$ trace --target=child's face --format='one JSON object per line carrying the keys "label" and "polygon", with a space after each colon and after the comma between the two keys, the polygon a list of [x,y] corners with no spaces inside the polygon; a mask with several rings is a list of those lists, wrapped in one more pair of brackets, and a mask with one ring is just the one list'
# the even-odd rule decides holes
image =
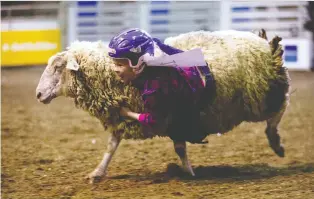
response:
{"label": "child's face", "polygon": [[131,81],[135,79],[136,75],[133,70],[129,65],[129,63],[127,59],[114,59],[115,67],[114,65],[113,72],[114,70],[119,77],[120,77],[123,82],[123,83],[127,84]]}

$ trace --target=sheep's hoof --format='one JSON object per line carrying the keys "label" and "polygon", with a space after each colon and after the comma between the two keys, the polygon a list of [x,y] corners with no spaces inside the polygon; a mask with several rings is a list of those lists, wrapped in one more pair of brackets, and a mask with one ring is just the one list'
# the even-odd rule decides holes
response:
{"label": "sheep's hoof", "polygon": [[94,184],[100,182],[102,180],[103,176],[92,176],[94,177],[89,177],[88,179],[90,184]]}
{"label": "sheep's hoof", "polygon": [[90,174],[85,177],[85,179],[89,181],[90,184],[94,184],[100,182],[105,176],[105,174],[103,173],[101,173],[97,170],[94,171],[90,173]]}
{"label": "sheep's hoof", "polygon": [[167,168],[166,173],[169,177],[175,177],[186,176],[190,176],[195,177],[194,170],[193,172],[192,168],[188,169],[190,168],[181,167],[178,165],[173,163],[169,163],[171,164],[168,164]]}
{"label": "sheep's hoof", "polygon": [[272,147],[273,151],[280,157],[285,157],[285,151],[283,146],[279,146],[277,147]]}
{"label": "sheep's hoof", "polygon": [[170,177],[174,177],[183,176],[185,173],[184,169],[182,168],[178,165],[174,163],[171,163],[167,165],[166,174]]}

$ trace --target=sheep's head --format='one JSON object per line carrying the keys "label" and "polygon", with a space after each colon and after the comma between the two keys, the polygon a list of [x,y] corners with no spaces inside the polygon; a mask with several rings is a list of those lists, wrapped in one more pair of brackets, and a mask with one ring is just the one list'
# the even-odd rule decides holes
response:
{"label": "sheep's head", "polygon": [[75,59],[73,55],[67,51],[66,51],[55,54],[50,58],[46,67],[41,77],[36,90],[36,96],[39,102],[46,104],[50,103],[52,99],[53,99],[59,96],[66,96],[66,95],[71,97],[71,93],[67,90],[68,88],[67,83],[70,71],[71,70],[77,71],[79,68],[79,66]]}

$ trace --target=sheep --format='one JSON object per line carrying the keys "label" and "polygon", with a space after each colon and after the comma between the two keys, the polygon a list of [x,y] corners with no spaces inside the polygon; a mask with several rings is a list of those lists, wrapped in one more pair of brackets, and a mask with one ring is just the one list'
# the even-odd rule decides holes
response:
{"label": "sheep", "polygon": [[[244,121],[251,122],[267,121],[267,126],[265,131],[271,148],[279,157],[284,157],[284,149],[280,143],[280,137],[277,131],[277,127],[284,113],[289,101],[289,77],[287,69],[283,65],[282,56],[283,52],[282,47],[279,43],[281,38],[277,36],[267,43],[265,32],[261,32],[259,36],[250,32],[234,31],[219,31],[213,32],[197,31],[186,33],[165,39],[165,43],[180,49],[185,50],[196,48],[201,48],[215,80],[216,91],[214,100],[206,106],[205,110],[201,113],[201,120],[206,126],[208,134],[223,133],[230,131]],[[97,182],[106,175],[107,168],[119,144],[122,139],[148,139],[156,136],[167,137],[167,132],[151,132],[144,134],[143,128],[137,121],[125,119],[119,116],[119,107],[125,106],[136,112],[143,112],[143,105],[139,91],[130,85],[124,85],[112,70],[114,64],[107,54],[108,48],[101,42],[75,41],[64,51],[56,54],[49,59],[47,66],[40,79],[36,91],[36,96],[40,102],[47,104],[53,99],[59,96],[73,97],[76,107],[81,108],[99,119],[105,130],[110,132],[107,149],[102,160],[93,172],[87,176],[91,183]],[[195,175],[186,155],[186,142],[174,142],[174,147],[183,164],[184,169],[194,176]],[[162,52],[156,47],[156,53],[161,56]]]}

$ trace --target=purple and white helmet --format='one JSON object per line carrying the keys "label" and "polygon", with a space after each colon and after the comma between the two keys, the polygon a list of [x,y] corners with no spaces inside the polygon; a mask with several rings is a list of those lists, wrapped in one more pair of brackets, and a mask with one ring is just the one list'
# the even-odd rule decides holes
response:
{"label": "purple and white helmet", "polygon": [[154,45],[153,38],[145,31],[138,28],[131,28],[121,32],[116,36],[112,38],[109,44],[109,56],[115,59],[126,59],[129,61],[129,65],[138,72],[138,73],[142,71],[145,61],[145,57],[154,55]]}

